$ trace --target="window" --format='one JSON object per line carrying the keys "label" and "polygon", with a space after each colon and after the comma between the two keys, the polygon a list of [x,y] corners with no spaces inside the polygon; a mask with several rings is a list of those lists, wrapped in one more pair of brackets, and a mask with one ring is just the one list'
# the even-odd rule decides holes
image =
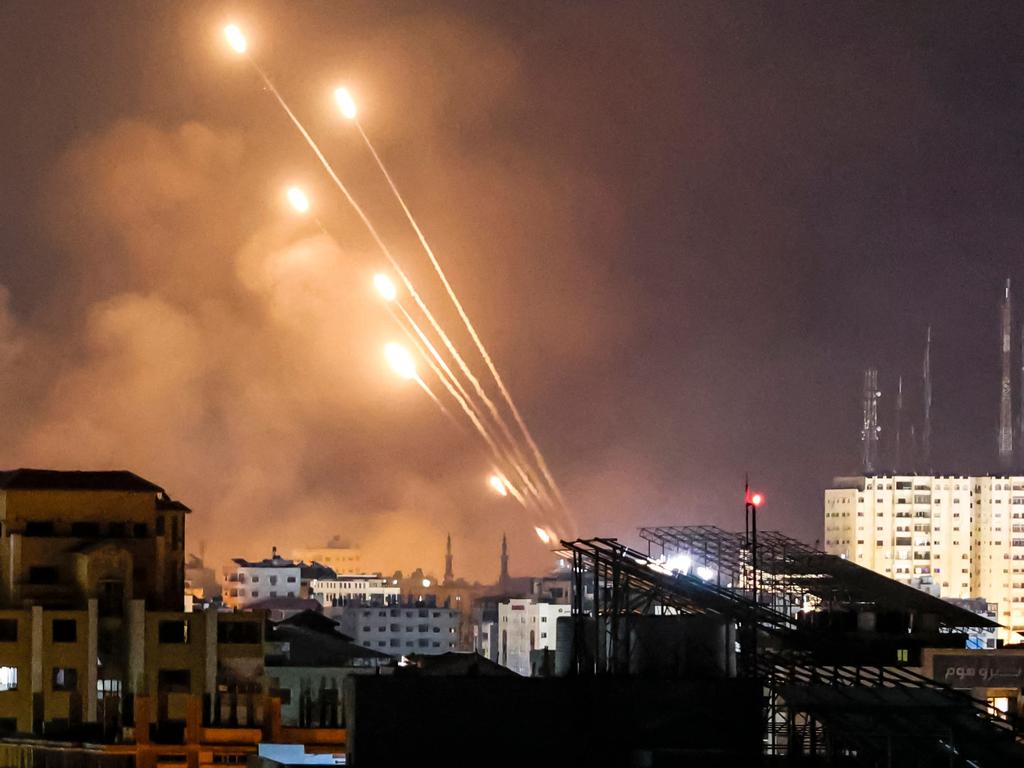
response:
{"label": "window", "polygon": [[119,581],[101,581],[99,585],[99,592],[98,607],[100,616],[116,616],[121,614],[123,609],[123,584]]}
{"label": "window", "polygon": [[188,621],[182,620],[164,620],[159,622],[158,632],[160,644],[185,644],[189,642],[189,626]]}
{"label": "window", "polygon": [[100,536],[100,527],[98,522],[73,522],[71,525],[71,536],[82,538],[95,538]]}
{"label": "window", "polygon": [[57,584],[57,569],[50,565],[33,565],[29,570],[29,584]]}
{"label": "window", "polygon": [[108,526],[108,535],[112,538],[124,538],[126,534],[126,524],[123,522],[111,522]]}
{"label": "window", "polygon": [[291,576],[287,577],[287,582],[290,583],[294,583],[295,581],[296,580],[294,576]]}
{"label": "window", "polygon": [[18,638],[18,621],[15,619],[0,619],[0,642],[16,642]]}
{"label": "window", "polygon": [[166,669],[158,671],[158,693],[191,693],[191,688],[190,679],[191,675],[190,670],[186,669]]}
{"label": "window", "polygon": [[276,585],[278,580],[278,578],[276,575],[272,575],[269,577],[269,581],[271,585]]}
{"label": "window", "polygon": [[18,671],[17,667],[9,666],[0,666],[0,692],[5,691],[17,690],[18,684]]}
{"label": "window", "polygon": [[133,526],[133,536],[136,538],[146,538],[148,534],[148,527],[146,523],[135,523]]}
{"label": "window", "polygon": [[251,597],[256,598],[260,597],[259,596],[259,592],[258,590],[254,590],[252,591],[251,592]]}
{"label": "window", "polygon": [[77,689],[77,670],[73,668],[67,668],[55,667],[52,671],[52,691],[71,691]]}
{"label": "window", "polygon": [[53,642],[76,642],[77,638],[77,622],[73,619],[54,619],[52,623],[52,636]]}
{"label": "window", "polygon": [[165,519],[162,515],[157,517],[155,529],[156,536],[163,536],[165,533]]}
{"label": "window", "polygon": [[223,621],[218,623],[218,642],[232,644],[260,644],[260,626],[257,622],[249,621]]}
{"label": "window", "polygon": [[47,537],[55,535],[54,524],[52,521],[30,521],[26,523],[24,531],[24,536],[43,537]]}
{"label": "window", "polygon": [[122,687],[121,681],[117,679],[97,679],[97,699],[102,700],[107,697],[116,697],[121,695]]}

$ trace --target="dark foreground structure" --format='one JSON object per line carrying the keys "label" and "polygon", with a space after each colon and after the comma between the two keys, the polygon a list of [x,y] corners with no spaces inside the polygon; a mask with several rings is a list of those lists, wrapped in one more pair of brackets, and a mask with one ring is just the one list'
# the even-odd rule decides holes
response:
{"label": "dark foreground structure", "polygon": [[344,709],[350,714],[347,750],[351,765],[455,765],[474,753],[487,765],[544,766],[744,766],[748,765],[997,767],[1024,765],[1015,711],[1004,713],[920,673],[923,656],[962,653],[969,630],[995,626],[985,618],[771,531],[755,535],[702,526],[640,529],[647,551],[630,548],[613,539],[563,540],[564,556],[572,560],[574,605],[571,617],[559,619],[553,678],[529,679],[458,672],[428,676],[412,671],[392,677],[350,679]]}
{"label": "dark foreground structure", "polygon": [[701,765],[721,768],[756,764],[759,754],[760,728],[759,690],[747,679],[687,681],[651,678],[598,676],[541,679],[514,677],[394,677],[351,678],[346,693],[346,709],[353,713],[348,730],[348,756],[354,766],[450,766],[470,764],[531,767]]}
{"label": "dark foreground structure", "polygon": [[[719,665],[728,664],[728,651],[737,647],[735,677],[753,683],[759,691],[760,752],[765,763],[886,766],[1007,766],[1024,764],[1015,715],[994,714],[984,703],[915,672],[925,648],[963,648],[969,628],[993,626],[991,621],[831,555],[824,554],[777,532],[763,532],[758,538],[709,526],[640,529],[649,551],[639,552],[607,538],[562,542],[572,559],[577,597],[588,578],[594,581],[595,604],[585,608],[578,596],[574,604],[572,646],[561,662],[570,674],[620,677],[673,672],[665,669],[666,632],[652,633],[646,626],[676,616],[699,616],[720,621],[726,645],[724,654],[710,642],[706,626],[697,635],[680,624],[673,647],[692,646]],[[680,681],[698,673],[706,661],[682,666],[674,672]],[[717,711],[720,718],[738,723],[738,713],[728,706]]]}

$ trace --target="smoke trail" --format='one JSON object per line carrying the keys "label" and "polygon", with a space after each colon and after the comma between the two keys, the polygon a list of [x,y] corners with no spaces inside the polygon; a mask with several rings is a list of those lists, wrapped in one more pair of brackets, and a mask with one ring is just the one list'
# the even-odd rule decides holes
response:
{"label": "smoke trail", "polygon": [[[420,350],[430,363],[430,355],[438,366],[431,365],[438,377],[447,386],[449,382],[458,390],[459,398],[453,391],[452,394],[458,401],[479,431],[487,431],[483,423],[483,415],[476,407],[467,391],[449,367],[435,347],[426,336],[416,321],[400,303],[396,302],[406,322],[416,333],[429,355],[428,357],[421,346]],[[513,444],[511,453],[502,447],[497,458],[513,467],[529,492],[539,497],[538,491],[528,473],[522,466],[523,458]]]}
{"label": "smoke trail", "polygon": [[360,218],[392,267],[400,277],[407,290],[464,373],[472,382],[479,393],[483,394],[479,382],[469,369],[465,362],[423,301],[409,279],[400,267],[366,214],[337,175],[315,141],[278,91],[260,65],[252,57],[246,56],[263,81],[266,86],[311,148],[330,177]]}
{"label": "smoke trail", "polygon": [[[361,136],[405,214],[430,260],[433,267],[472,338],[481,356],[495,381],[519,428],[525,438],[544,477],[567,517],[571,518],[563,497],[538,447],[488,353],[450,284],[420,228],[393,181],[385,166],[358,120],[354,120]],[[478,382],[472,378],[480,396],[484,400],[503,429],[508,431],[493,404],[478,386]]]}
{"label": "smoke trail", "polygon": [[[488,443],[496,460],[500,463],[506,463],[513,467],[529,491],[536,496],[537,491],[531,480],[516,459],[503,448],[499,448],[492,442],[488,441],[489,434],[482,423],[482,417],[466,390],[416,321],[399,301],[394,301],[402,316],[395,312],[391,301],[385,304],[389,314],[429,366],[433,372],[463,409],[477,430]],[[435,403],[449,419],[461,434],[466,434],[462,424],[454,416],[436,397],[432,397]],[[327,237],[337,243],[337,239],[327,229],[319,217],[314,215],[313,219],[320,231]],[[458,394],[452,391],[452,385],[458,390]],[[522,498],[517,496],[524,505]]]}
{"label": "smoke trail", "polygon": [[[429,340],[411,317],[400,307],[404,316],[404,320],[389,307],[389,312],[413,343],[446,389],[461,407],[498,462],[510,464],[522,477],[522,471],[506,453],[499,448],[479,419],[476,409],[465,398],[465,391],[456,379],[449,380],[451,372]],[[520,503],[527,507],[526,502],[515,487],[508,482],[507,486]],[[425,345],[437,360],[436,364],[427,353]],[[461,431],[463,426],[452,418]]]}

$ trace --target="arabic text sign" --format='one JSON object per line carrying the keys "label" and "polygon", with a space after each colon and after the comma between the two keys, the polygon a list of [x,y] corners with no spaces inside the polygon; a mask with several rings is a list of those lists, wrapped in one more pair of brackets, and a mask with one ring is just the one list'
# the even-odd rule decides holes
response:
{"label": "arabic text sign", "polygon": [[985,687],[1000,687],[1017,688],[1024,687],[1024,656],[1017,656],[1013,658],[989,656],[949,655],[937,655],[934,660],[934,676],[936,680],[956,688]]}

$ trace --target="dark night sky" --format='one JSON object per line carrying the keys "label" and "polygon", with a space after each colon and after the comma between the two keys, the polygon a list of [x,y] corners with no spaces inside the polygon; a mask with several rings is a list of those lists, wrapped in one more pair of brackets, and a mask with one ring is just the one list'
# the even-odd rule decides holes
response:
{"label": "dark night sky", "polygon": [[[195,506],[192,529],[216,557],[259,555],[264,546],[312,544],[336,530],[363,542],[380,568],[439,567],[444,530],[452,530],[461,572],[490,578],[501,530],[509,530],[515,571],[541,566],[546,556],[514,508],[486,495],[482,460],[421,397],[381,370],[378,346],[392,334],[364,284],[380,258],[250,69],[226,53],[219,30],[230,19],[249,30],[252,48],[419,281],[430,284],[424,261],[361,147],[330,110],[330,88],[345,80],[359,98],[365,127],[380,148],[510,385],[587,534],[628,536],[646,522],[742,524],[741,487],[745,470],[767,494],[769,522],[810,541],[820,537],[822,491],[832,476],[857,469],[860,374],[869,363],[880,368],[884,425],[890,426],[895,376],[903,372],[916,410],[924,329],[934,326],[934,463],[946,472],[992,470],[998,390],[997,302],[1003,278],[1023,281],[1024,6],[1018,3],[959,4],[677,3],[52,3],[8,2],[0,6],[0,169],[0,280],[10,298],[0,309],[0,404],[6,417],[0,464],[133,468]],[[279,204],[282,183],[306,182],[341,251],[289,217]]]}

